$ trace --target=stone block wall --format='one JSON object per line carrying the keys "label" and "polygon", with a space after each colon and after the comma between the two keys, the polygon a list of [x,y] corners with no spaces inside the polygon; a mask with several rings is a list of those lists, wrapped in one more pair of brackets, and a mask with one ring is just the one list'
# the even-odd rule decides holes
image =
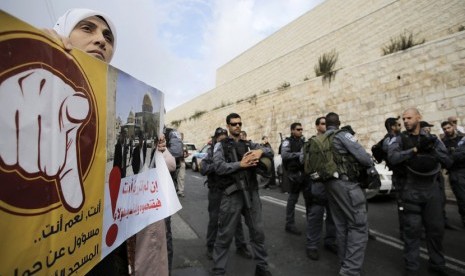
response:
{"label": "stone block wall", "polygon": [[[287,82],[294,86],[302,82],[306,77],[311,79],[315,76],[313,68],[321,54],[334,49],[340,54],[336,66],[341,72],[348,68],[380,59],[382,46],[389,42],[390,38],[399,34],[406,30],[412,31],[417,39],[424,38],[429,43],[458,31],[459,26],[465,25],[465,0],[428,0],[420,1],[398,0],[359,0],[349,1],[327,0],[313,10],[302,16],[220,68],[217,73],[217,87],[167,113],[167,123],[188,118],[198,111],[207,111],[254,96],[259,96],[267,91],[275,91],[280,84]],[[443,49],[439,46],[436,53],[430,53],[434,57],[440,55]],[[450,61],[457,57],[449,56]]]}
{"label": "stone block wall", "polygon": [[290,123],[297,121],[303,123],[305,136],[309,137],[314,134],[314,122],[316,118],[332,111],[340,114],[342,124],[350,124],[357,133],[357,137],[363,146],[368,149],[385,134],[384,121],[387,117],[400,115],[404,109],[412,106],[419,107],[424,119],[434,124],[433,133],[439,133],[441,121],[452,115],[457,115],[461,123],[465,123],[465,32],[459,32],[435,41],[430,42],[362,64],[339,70],[331,83],[323,82],[321,77],[308,79],[282,90],[275,90],[241,102],[210,111],[195,119],[183,121],[178,128],[185,135],[185,139],[194,143],[199,147],[206,143],[216,127],[220,126],[225,127],[225,117],[231,112],[240,113],[244,123],[243,129],[247,131],[250,138],[257,141],[264,135],[269,136],[273,147],[277,148],[280,140],[279,136],[280,132],[288,136]]}

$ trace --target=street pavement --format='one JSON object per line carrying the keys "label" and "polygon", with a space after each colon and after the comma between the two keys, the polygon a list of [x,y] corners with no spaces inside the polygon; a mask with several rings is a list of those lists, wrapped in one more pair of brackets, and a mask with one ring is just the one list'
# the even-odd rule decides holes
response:
{"label": "street pavement", "polygon": [[[320,258],[317,262],[307,258],[305,252],[305,236],[290,235],[284,231],[285,211],[287,196],[277,188],[272,190],[260,189],[261,198],[265,228],[265,244],[268,252],[270,269],[273,275],[291,276],[308,275],[337,275],[339,267],[337,256],[320,246]],[[187,168],[185,184],[185,197],[180,199],[183,208],[172,217],[174,256],[172,276],[207,276],[214,263],[206,258],[206,231],[208,219],[207,200],[208,189],[204,183],[206,178]],[[396,204],[392,197],[377,197],[369,201],[369,225],[372,233],[376,236],[376,240],[370,239],[367,247],[362,275],[390,276],[403,274],[402,243],[399,238]],[[465,275],[465,231],[460,223],[456,203],[448,203],[445,208],[449,222],[461,228],[460,230],[446,230],[444,244],[448,270],[449,275]],[[253,260],[245,259],[235,253],[235,247],[232,243],[230,250],[227,274],[235,276],[253,275],[255,270],[255,264]],[[301,231],[305,232],[305,210],[301,196],[296,209],[296,224]],[[430,275],[427,269],[428,261],[425,243],[423,241],[421,256],[421,270],[419,275]],[[247,228],[244,224],[244,232],[249,233]]]}

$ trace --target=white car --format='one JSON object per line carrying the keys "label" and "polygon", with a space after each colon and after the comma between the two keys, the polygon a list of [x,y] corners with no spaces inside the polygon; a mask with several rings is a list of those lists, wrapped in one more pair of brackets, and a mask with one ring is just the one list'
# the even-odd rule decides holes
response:
{"label": "white car", "polygon": [[394,190],[394,189],[392,185],[392,171],[389,170],[385,164],[386,163],[381,163],[379,164],[375,164],[375,167],[378,172],[379,173],[381,182],[381,186],[377,189],[369,190],[371,189],[366,189],[366,195],[367,199],[373,198],[374,197],[378,195],[387,195],[391,194]]}
{"label": "white car", "polygon": [[195,144],[191,143],[184,143],[184,150],[187,150],[188,154],[188,155],[185,159],[185,161],[186,165],[190,167],[192,164],[192,158],[194,154],[195,153],[197,152]]}

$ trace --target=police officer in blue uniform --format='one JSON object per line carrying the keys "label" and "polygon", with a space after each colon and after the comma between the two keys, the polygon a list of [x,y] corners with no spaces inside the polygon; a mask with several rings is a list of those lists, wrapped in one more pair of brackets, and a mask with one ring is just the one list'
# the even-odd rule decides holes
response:
{"label": "police officer in blue uniform", "polygon": [[339,130],[340,123],[338,114],[331,112],[326,115],[326,130],[325,135],[331,135],[335,132],[332,142],[332,147],[335,161],[337,165],[337,174],[325,183],[329,195],[328,199],[330,208],[336,228],[336,232],[338,249],[338,254],[341,264],[339,275],[350,276],[356,276],[360,275],[363,263],[368,236],[366,200],[364,193],[358,181],[360,170],[369,168],[373,172],[374,164],[370,156],[356,140],[355,137],[346,130]]}
{"label": "police officer in blue uniform", "polygon": [[461,217],[463,226],[465,227],[465,135],[457,131],[452,123],[448,121],[441,122],[441,128],[443,129],[444,133],[442,140],[450,154],[454,158],[454,163],[452,167],[448,170],[449,174],[449,178],[451,187],[457,200],[457,204],[459,213]]}
{"label": "police officer in blue uniform", "polygon": [[290,128],[291,132],[291,136],[286,138],[282,143],[281,148],[281,154],[283,165],[287,173],[290,185],[290,189],[286,209],[286,216],[285,231],[295,235],[302,235],[301,231],[296,228],[295,221],[295,206],[298,200],[299,196],[305,185],[305,178],[303,170],[303,166],[300,161],[302,154],[303,154],[301,150],[304,143],[304,139],[302,134],[303,130],[302,125],[297,122],[291,124]]}
{"label": "police officer in blue uniform", "polygon": [[[220,209],[219,220],[219,226],[213,254],[214,265],[213,272],[214,275],[225,275],[228,256],[228,251],[238,224],[243,214],[250,233],[250,241],[253,252],[254,258],[257,262],[255,273],[256,276],[271,276],[268,265],[267,258],[267,254],[264,243],[265,239],[260,198],[259,199],[256,168],[260,158],[264,155],[271,157],[271,151],[267,148],[253,142],[241,140],[239,136],[241,129],[242,123],[240,115],[232,113],[226,117],[226,121],[230,136],[221,142],[216,144],[214,148],[213,159],[216,170],[216,174],[221,178],[219,187],[223,192]],[[238,182],[242,183],[246,182],[244,189],[238,190]]]}
{"label": "police officer in blue uniform", "polygon": [[442,244],[444,232],[444,216],[443,212],[444,200],[441,182],[441,164],[447,169],[454,163],[447,153],[445,146],[436,136],[427,133],[420,127],[421,113],[415,108],[409,108],[403,112],[402,117],[406,131],[395,137],[390,139],[388,150],[388,161],[394,165],[401,165],[402,171],[401,180],[403,187],[400,195],[403,203],[403,219],[404,227],[403,231],[404,247],[404,257],[406,274],[416,275],[420,267],[419,259],[422,227],[426,229],[426,242],[428,250],[430,270],[440,275],[447,275],[445,268],[445,261]]}
{"label": "police officer in blue uniform", "polygon": [[[214,168],[213,159],[213,149],[216,143],[220,142],[228,136],[228,133],[226,129],[220,127],[215,130],[214,136],[212,138],[212,144],[208,151],[207,157],[201,160],[200,173],[203,175],[207,175],[208,190],[208,204],[209,220],[207,228],[207,256],[209,259],[213,259],[213,250],[218,230],[218,222],[221,200],[223,192],[219,187],[219,180]],[[237,225],[235,235],[236,253],[242,257],[250,259],[253,257],[247,246],[245,239],[241,220]]]}
{"label": "police officer in blue uniform", "polygon": [[[304,190],[304,197],[306,198],[307,220],[307,228],[306,237],[307,241],[306,248],[307,257],[313,260],[318,260],[319,258],[318,248],[320,243],[323,224],[325,221],[325,230],[324,247],[330,251],[337,254],[336,235],[336,230],[329,207],[325,184],[319,181],[313,181],[310,177],[306,177],[307,184]],[[320,117],[316,119],[315,124],[317,131],[317,135],[324,135],[326,130],[325,117]],[[301,163],[303,163],[303,156],[301,156]],[[326,212],[326,217],[324,220],[324,215]]]}

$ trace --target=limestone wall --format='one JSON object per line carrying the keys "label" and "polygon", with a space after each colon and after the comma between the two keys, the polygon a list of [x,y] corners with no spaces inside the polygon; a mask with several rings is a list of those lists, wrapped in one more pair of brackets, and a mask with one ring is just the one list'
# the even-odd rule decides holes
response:
{"label": "limestone wall", "polygon": [[[169,124],[173,121],[187,119],[197,111],[209,111],[225,104],[234,103],[241,99],[245,99],[254,95],[260,97],[266,91],[271,91],[270,95],[281,94],[273,92],[282,82],[289,82],[292,87],[299,86],[306,76],[312,80],[314,76],[313,68],[320,55],[335,48],[339,55],[339,60],[336,67],[341,69],[338,74],[343,75],[347,71],[367,62],[382,60],[381,49],[390,39],[406,30],[412,31],[417,38],[424,38],[428,43],[448,36],[457,31],[460,25],[465,25],[465,0],[424,0],[420,1],[402,0],[358,0],[350,1],[328,0],[291,23],[220,68],[217,73],[218,87],[168,112],[165,120]],[[388,78],[380,73],[386,71],[375,68],[375,72],[365,72],[371,74],[376,73],[380,79]],[[436,51],[443,51],[439,41]],[[372,81],[371,85],[377,84],[379,81]],[[393,63],[403,69],[402,65]]]}
{"label": "limestone wall", "polygon": [[317,117],[332,111],[339,113],[342,124],[350,124],[357,133],[359,140],[367,149],[384,135],[384,121],[386,117],[400,115],[405,108],[415,106],[421,110],[426,120],[434,124],[433,132],[438,133],[440,122],[450,115],[457,115],[461,123],[465,123],[465,32],[460,32],[409,49],[405,51],[381,57],[376,60],[347,68],[341,69],[331,83],[323,83],[321,77],[293,84],[287,89],[259,95],[255,98],[208,112],[198,118],[182,122],[178,129],[183,132],[187,141],[194,143],[199,147],[206,143],[216,127],[221,126],[225,127],[225,118],[231,111],[241,114],[244,123],[243,129],[247,131],[251,139],[258,141],[262,135],[268,135],[273,147],[278,148],[280,131],[287,137],[291,122],[300,121],[304,127],[304,134],[307,138],[314,134],[314,122]]}
{"label": "limestone wall", "polygon": [[390,37],[395,36],[407,29],[427,40],[433,40],[444,35],[465,22],[465,4],[462,0],[454,1],[443,0],[439,1],[429,0],[425,1],[397,0],[357,0],[353,1],[327,0],[318,6],[287,25],[218,69],[217,74],[217,86],[229,82],[274,60],[282,58],[288,59],[293,55],[300,55],[302,59],[300,64],[309,64],[305,71],[300,71],[302,79],[305,74],[312,73],[313,65],[322,52],[335,48],[340,54],[340,67],[347,67],[378,58],[381,53],[380,49],[383,44],[389,41]]}

